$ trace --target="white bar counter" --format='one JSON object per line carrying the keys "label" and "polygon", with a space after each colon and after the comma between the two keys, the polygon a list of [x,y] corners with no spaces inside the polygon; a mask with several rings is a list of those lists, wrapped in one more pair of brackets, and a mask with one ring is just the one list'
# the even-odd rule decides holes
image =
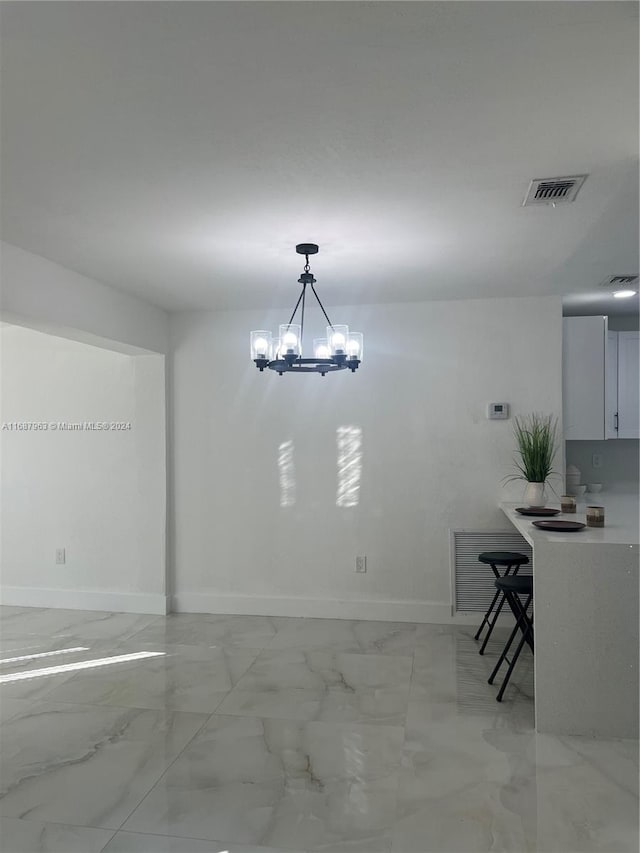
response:
{"label": "white bar counter", "polygon": [[586,503],[605,506],[605,528],[586,528],[576,533],[542,532],[531,523],[537,519],[514,512],[519,503],[501,503],[500,507],[513,525],[533,547],[536,729],[541,732],[605,737],[638,738],[639,707],[639,522],[637,494],[615,494],[606,492],[578,498],[577,513],[554,516],[558,519],[585,522]]}

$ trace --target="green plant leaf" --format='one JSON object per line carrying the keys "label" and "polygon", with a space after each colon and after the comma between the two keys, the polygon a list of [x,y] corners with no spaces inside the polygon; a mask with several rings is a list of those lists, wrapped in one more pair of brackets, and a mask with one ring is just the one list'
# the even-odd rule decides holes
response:
{"label": "green plant leaf", "polygon": [[557,447],[557,419],[549,415],[541,415],[534,413],[521,418],[516,417],[514,421],[514,434],[516,441],[517,449],[514,463],[517,473],[507,479],[520,479],[530,482],[544,482],[554,473],[553,462]]}

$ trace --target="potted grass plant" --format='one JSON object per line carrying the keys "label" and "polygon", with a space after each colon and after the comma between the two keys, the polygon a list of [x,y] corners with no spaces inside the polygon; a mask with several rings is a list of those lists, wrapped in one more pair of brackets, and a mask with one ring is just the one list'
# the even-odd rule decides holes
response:
{"label": "potted grass plant", "polygon": [[549,415],[540,415],[534,413],[521,418],[516,417],[514,423],[514,434],[517,446],[516,456],[514,461],[517,472],[506,479],[510,480],[524,480],[527,484],[523,500],[527,506],[543,507],[546,502],[545,486],[550,476],[556,473],[553,468],[553,462],[557,447],[557,419]]}

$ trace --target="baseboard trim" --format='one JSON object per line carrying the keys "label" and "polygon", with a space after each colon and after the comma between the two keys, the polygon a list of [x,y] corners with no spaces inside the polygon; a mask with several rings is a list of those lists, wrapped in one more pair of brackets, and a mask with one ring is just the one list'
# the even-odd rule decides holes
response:
{"label": "baseboard trim", "polygon": [[206,594],[184,592],[174,595],[171,600],[172,612],[197,613],[213,613],[231,615],[249,615],[370,620],[385,621],[439,623],[447,624],[452,622],[450,603],[440,602],[397,600],[342,600],[293,597],[249,596],[210,593]]}
{"label": "baseboard trim", "polygon": [[165,615],[168,611],[168,597],[160,594],[132,593],[61,589],[52,589],[2,586],[0,590],[0,603],[4,605],[32,607],[59,608]]}
{"label": "baseboard trim", "polygon": [[[465,625],[479,625],[483,614],[466,612],[451,613],[451,604],[444,602],[393,600],[341,600],[292,597],[250,596],[220,594],[180,593],[171,597],[155,594],[18,587],[2,586],[0,590],[0,604],[12,606],[60,608],[164,615],[169,612],[296,617],[426,623]],[[501,613],[498,626],[513,626],[513,615]]]}

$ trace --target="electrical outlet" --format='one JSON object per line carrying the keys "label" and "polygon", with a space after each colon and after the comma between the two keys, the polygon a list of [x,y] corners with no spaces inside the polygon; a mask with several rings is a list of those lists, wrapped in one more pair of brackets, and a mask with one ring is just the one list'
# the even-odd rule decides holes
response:
{"label": "electrical outlet", "polygon": [[594,469],[597,468],[601,468],[602,466],[602,458],[601,454],[593,454],[592,457],[592,466]]}
{"label": "electrical outlet", "polygon": [[61,565],[65,564],[66,558],[65,548],[57,548],[55,554],[56,564]]}
{"label": "electrical outlet", "polygon": [[366,573],[367,569],[366,562],[366,556],[356,556],[356,566],[355,571],[358,573]]}

